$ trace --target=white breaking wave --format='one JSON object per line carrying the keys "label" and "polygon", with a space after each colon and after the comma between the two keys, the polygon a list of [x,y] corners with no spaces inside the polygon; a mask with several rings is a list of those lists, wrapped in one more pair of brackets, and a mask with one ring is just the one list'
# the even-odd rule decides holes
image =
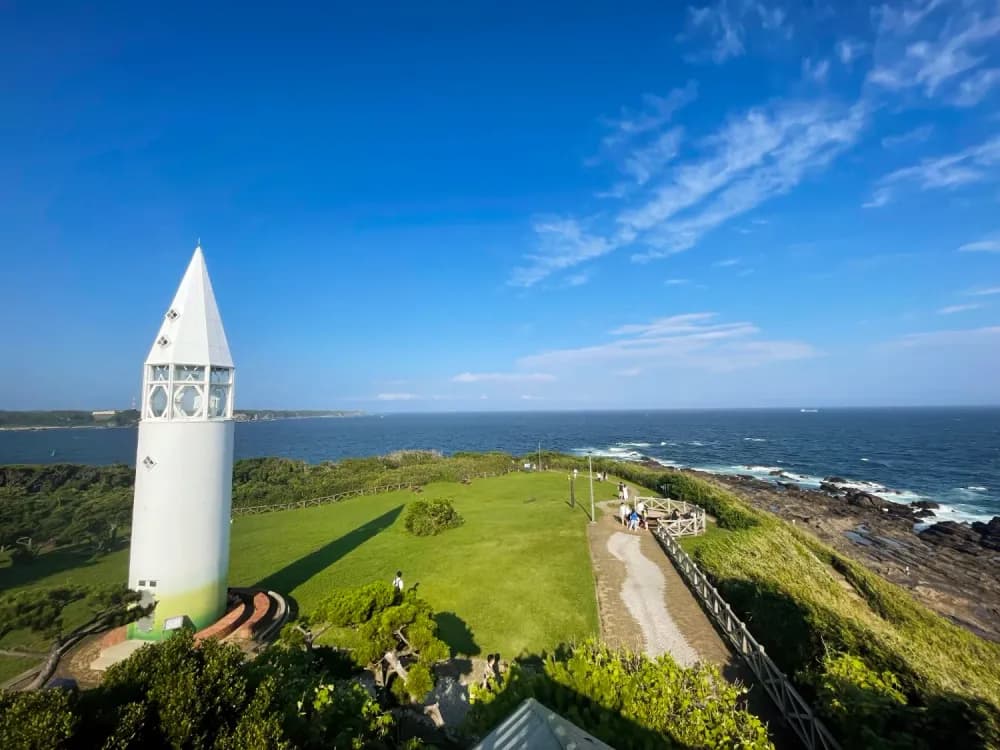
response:
{"label": "white breaking wave", "polygon": [[971,523],[976,521],[985,522],[989,522],[994,515],[979,508],[958,504],[941,504],[940,508],[933,511],[935,514],[935,518],[929,518],[924,520],[924,524],[929,525],[941,521],[953,521]]}
{"label": "white breaking wave", "polygon": [[754,437],[744,437],[743,439],[744,441],[755,442],[767,442],[767,439]]}
{"label": "white breaking wave", "polygon": [[971,492],[984,492],[988,491],[988,487],[982,486],[971,485],[961,489]]}
{"label": "white breaking wave", "polygon": [[652,444],[647,442],[622,442],[617,444],[620,446],[629,447],[651,447]]}

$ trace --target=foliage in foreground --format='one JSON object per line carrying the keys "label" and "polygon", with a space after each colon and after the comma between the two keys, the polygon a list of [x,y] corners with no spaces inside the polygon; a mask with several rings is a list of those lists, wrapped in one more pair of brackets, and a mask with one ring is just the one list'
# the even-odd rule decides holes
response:
{"label": "foliage in foreground", "polygon": [[192,633],[184,631],[162,644],[145,646],[127,660],[109,669],[100,688],[76,694],[55,690],[0,694],[0,746],[7,750],[109,748],[208,748],[223,750],[304,748],[373,749],[398,747],[393,721],[359,685],[331,680],[322,649],[313,652],[275,647],[255,662],[247,662],[237,647],[208,641],[194,647]]}
{"label": "foliage in foreground", "polygon": [[429,536],[436,535],[448,529],[457,527],[464,523],[464,519],[455,509],[451,501],[446,499],[420,500],[408,502],[404,522],[405,528],[411,533],[417,536]]}
{"label": "foliage in foreground", "polygon": [[352,628],[356,631],[355,646],[352,655],[358,666],[372,670],[379,686],[390,687],[398,699],[418,701],[434,688],[432,666],[449,657],[449,648],[439,639],[433,609],[412,590],[403,595],[396,592],[391,585],[381,582],[376,583],[336,593],[322,602],[308,618],[312,624]]}
{"label": "foliage in foreground", "polygon": [[614,650],[591,639],[575,647],[563,647],[545,658],[540,668],[514,663],[503,685],[484,689],[473,686],[468,728],[474,734],[484,735],[530,696],[590,733],[615,747],[644,748],[771,748],[766,729],[757,717],[740,707],[739,701],[745,690],[726,681],[714,666],[679,667],[667,654],[654,659],[639,654]]}

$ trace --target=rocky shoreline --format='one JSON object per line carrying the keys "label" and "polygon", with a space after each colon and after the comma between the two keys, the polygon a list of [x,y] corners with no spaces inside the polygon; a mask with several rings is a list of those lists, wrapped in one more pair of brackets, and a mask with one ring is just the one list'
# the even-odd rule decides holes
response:
{"label": "rocky shoreline", "polygon": [[747,475],[725,476],[684,470],[729,489],[752,505],[798,525],[804,525],[826,543],[894,583],[907,588],[922,603],[961,626],[986,639],[1000,642],[1000,515],[985,523],[933,522],[936,502],[920,501],[908,504],[893,502],[838,477],[827,477],[819,490],[805,489],[776,475],[774,483]]}

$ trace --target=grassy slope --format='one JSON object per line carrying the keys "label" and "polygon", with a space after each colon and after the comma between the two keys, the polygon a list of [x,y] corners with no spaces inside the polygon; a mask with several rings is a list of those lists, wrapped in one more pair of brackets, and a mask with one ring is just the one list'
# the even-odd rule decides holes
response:
{"label": "grassy slope", "polygon": [[[714,529],[701,538],[684,540],[681,544],[716,581],[720,590],[775,659],[789,674],[811,667],[824,648],[856,654],[878,670],[890,670],[898,675],[906,693],[934,711],[939,711],[937,723],[960,716],[955,701],[982,705],[994,718],[1000,710],[1000,646],[973,635],[927,609],[905,591],[841,555],[809,534],[765,513],[754,511],[714,483],[700,482],[726,502],[754,518],[755,527],[739,530]],[[998,727],[987,729],[993,718],[982,729],[988,735]]]}
{"label": "grassy slope", "polygon": [[[356,498],[327,506],[235,518],[232,531],[230,585],[264,584],[294,596],[304,612],[335,589],[382,579],[389,581],[397,568],[402,569],[408,586],[419,581],[419,591],[439,612],[455,614],[442,620],[445,638],[460,652],[499,651],[510,657],[524,650],[535,651],[597,632],[597,614],[583,512],[566,506],[566,476],[556,473],[535,475],[519,474],[475,481],[470,485],[443,483],[429,485],[419,496],[409,491]],[[451,498],[467,522],[437,537],[415,538],[403,529],[402,510],[407,501],[416,498]],[[93,563],[36,578],[30,585],[52,585],[60,583],[110,583],[126,579],[128,552],[124,549]],[[0,591],[25,584],[16,569],[0,570]],[[18,642],[13,633],[4,641]]]}

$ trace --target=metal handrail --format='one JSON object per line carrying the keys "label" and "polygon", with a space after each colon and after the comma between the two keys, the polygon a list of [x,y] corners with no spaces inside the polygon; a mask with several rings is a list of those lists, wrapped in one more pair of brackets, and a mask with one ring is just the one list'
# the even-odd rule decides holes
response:
{"label": "metal handrail", "polygon": [[840,750],[840,746],[788,679],[765,651],[764,647],[751,635],[747,627],[732,611],[730,606],[670,533],[662,526],[654,530],[654,536],[702,603],[706,611],[753,672],[787,722],[808,750]]}

